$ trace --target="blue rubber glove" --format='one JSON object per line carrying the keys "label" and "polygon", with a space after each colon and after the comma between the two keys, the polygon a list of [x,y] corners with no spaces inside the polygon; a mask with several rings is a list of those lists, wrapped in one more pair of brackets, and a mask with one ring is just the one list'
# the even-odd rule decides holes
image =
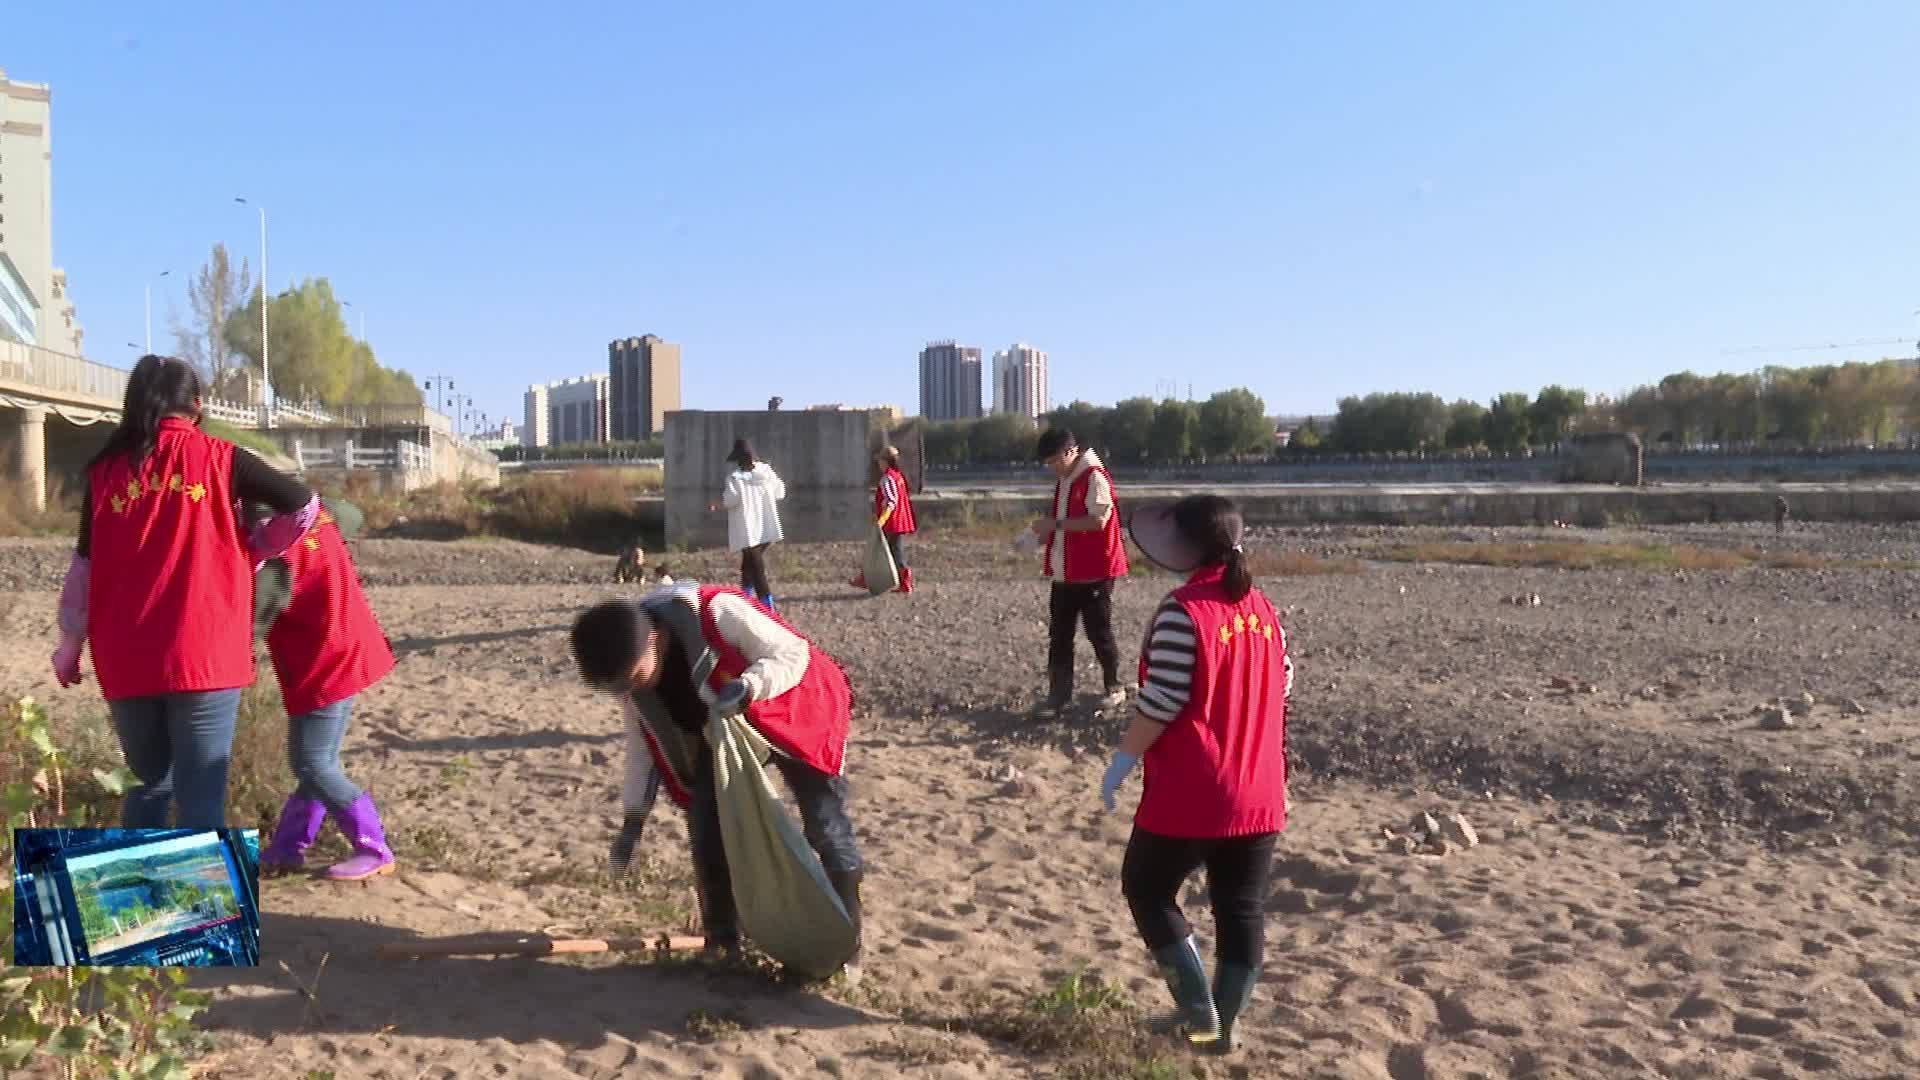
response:
{"label": "blue rubber glove", "polygon": [[1116,811],[1116,796],[1120,786],[1138,763],[1137,756],[1124,752],[1116,752],[1103,778],[1101,794],[1106,810],[1110,812]]}
{"label": "blue rubber glove", "polygon": [[739,716],[743,713],[750,698],[750,689],[744,680],[737,679],[730,682],[719,691],[712,706],[713,713],[725,717]]}

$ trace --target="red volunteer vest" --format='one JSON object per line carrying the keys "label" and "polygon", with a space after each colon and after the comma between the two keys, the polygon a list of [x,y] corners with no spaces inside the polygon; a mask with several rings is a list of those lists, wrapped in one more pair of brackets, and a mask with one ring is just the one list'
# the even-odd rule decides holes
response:
{"label": "red volunteer vest", "polygon": [[[1103,529],[1096,532],[1056,532],[1050,535],[1044,548],[1043,573],[1050,579],[1055,577],[1055,560],[1062,557],[1055,549],[1064,542],[1065,580],[1070,583],[1098,582],[1128,576],[1129,565],[1122,537],[1121,517],[1116,494],[1113,509]],[[1096,473],[1106,478],[1111,492],[1111,477],[1103,465],[1091,465],[1073,479],[1067,494],[1066,518],[1085,517],[1091,482]],[[1053,508],[1059,507],[1061,485],[1068,481],[1056,480]]]}
{"label": "red volunteer vest", "polygon": [[189,421],[163,419],[152,453],[135,469],[123,455],[91,466],[89,625],[92,655],[104,697],[111,700],[247,687],[254,681],[252,637],[252,570],[235,514],[231,481],[234,446],[206,435]]}
{"label": "red volunteer vest", "polygon": [[[1197,643],[1190,701],[1144,755],[1144,791],[1134,821],[1141,829],[1168,837],[1213,839],[1276,832],[1286,828],[1285,783],[1286,637],[1268,600],[1256,588],[1236,604],[1225,599],[1222,567],[1204,569],[1171,594],[1195,623]],[[1145,684],[1148,659],[1142,649],[1140,683]]]}
{"label": "red volunteer vest", "polygon": [[876,518],[885,511],[884,484],[886,476],[893,479],[898,498],[897,504],[882,529],[887,534],[911,534],[916,532],[916,524],[907,480],[898,468],[889,468],[883,478],[882,485],[876,486],[874,514]]}
{"label": "red volunteer vest", "polygon": [[269,652],[280,683],[288,717],[300,717],[369,689],[395,668],[395,656],[365,596],[348,548],[330,512],[323,508],[313,528],[284,553],[293,578],[290,605],[278,617],[268,635]]}
{"label": "red volunteer vest", "polygon": [[[834,660],[776,613],[765,610],[738,588],[702,585],[698,591],[701,634],[717,661],[707,683],[716,692],[750,666],[737,648],[720,636],[710,609],[712,598],[724,592],[752,603],[760,612],[809,643],[810,661],[800,683],[778,697],[750,703],[745,712],[749,723],[777,749],[832,777],[842,775],[852,707],[851,687],[843,671]],[[691,801],[690,793],[663,750],[657,735],[643,722],[642,729],[657,770],[671,799],[684,809]]]}

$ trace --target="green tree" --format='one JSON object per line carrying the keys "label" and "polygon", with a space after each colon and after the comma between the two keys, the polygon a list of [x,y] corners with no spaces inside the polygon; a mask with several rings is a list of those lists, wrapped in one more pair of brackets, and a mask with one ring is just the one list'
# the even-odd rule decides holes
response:
{"label": "green tree", "polygon": [[1482,445],[1485,441],[1485,425],[1488,414],[1488,408],[1472,400],[1461,399],[1455,402],[1447,408],[1447,424],[1443,439],[1444,445],[1450,449],[1469,449]]}
{"label": "green tree", "polygon": [[971,422],[968,440],[970,461],[977,464],[1001,464],[1031,460],[1037,431],[1034,421],[1026,415],[1015,413],[997,413]]}
{"label": "green tree", "polygon": [[1105,422],[1108,411],[1083,400],[1076,400],[1067,405],[1051,411],[1044,416],[1044,426],[1048,428],[1065,429],[1073,432],[1082,447],[1095,448],[1105,448]]}
{"label": "green tree", "polygon": [[1273,436],[1272,425],[1266,414],[1264,402],[1247,388],[1237,388],[1216,393],[1199,407],[1196,441],[1200,450],[1209,457],[1220,457],[1255,451],[1265,454],[1271,451]]}
{"label": "green tree", "polygon": [[[271,340],[271,381],[276,393],[290,402],[312,401],[329,407],[356,404],[419,404],[423,396],[418,384],[409,374],[381,367],[369,345],[352,337],[328,280],[320,278],[304,280],[296,287],[272,297],[268,311]],[[245,308],[229,317],[227,339],[254,372],[260,370],[260,290],[256,290]]]}
{"label": "green tree", "polygon": [[1192,403],[1170,398],[1160,402],[1156,409],[1150,434],[1148,450],[1150,459],[1160,463],[1177,463],[1191,460],[1194,451],[1193,435],[1198,422],[1198,410]]}
{"label": "green tree", "polygon": [[1517,451],[1526,446],[1529,438],[1531,401],[1528,395],[1522,392],[1503,393],[1493,401],[1485,421],[1485,441],[1491,450],[1509,453]]}
{"label": "green tree", "polygon": [[1323,441],[1314,418],[1309,415],[1300,427],[1292,432],[1288,445],[1290,449],[1306,452],[1316,451],[1322,447]]}
{"label": "green tree", "polygon": [[1137,463],[1147,456],[1151,446],[1153,428],[1158,408],[1150,398],[1138,397],[1118,402],[1104,423],[1106,445],[1114,463]]}
{"label": "green tree", "polygon": [[929,465],[955,466],[966,464],[971,460],[969,443],[970,425],[955,420],[927,423],[924,435],[924,453]]}
{"label": "green tree", "polygon": [[1585,411],[1587,404],[1587,393],[1583,390],[1570,390],[1561,386],[1553,385],[1540,389],[1529,409],[1529,436],[1535,444],[1549,446],[1556,444],[1566,435],[1574,418]]}

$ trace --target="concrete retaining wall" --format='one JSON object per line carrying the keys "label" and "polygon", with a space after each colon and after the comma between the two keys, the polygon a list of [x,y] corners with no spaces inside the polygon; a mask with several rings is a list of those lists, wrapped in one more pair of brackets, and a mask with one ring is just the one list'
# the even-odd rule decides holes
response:
{"label": "concrete retaining wall", "polygon": [[725,476],[732,467],[725,460],[738,437],[752,441],[758,457],[772,465],[785,481],[788,495],[780,510],[786,539],[795,542],[859,539],[871,525],[872,494],[868,482],[871,453],[887,431],[886,414],[861,411],[753,411],[719,412],[683,410],[667,413],[665,431],[665,534],[668,545],[693,548],[725,546],[727,537],[726,514],[708,512],[707,506],[720,500]]}
{"label": "concrete retaining wall", "polygon": [[[1612,524],[1670,524],[1772,520],[1775,497],[1786,496],[1794,520],[1903,522],[1920,520],[1920,483],[1865,485],[1679,485],[1634,489],[1609,486],[1555,485],[1311,488],[1277,489],[1269,486],[1157,487],[1119,487],[1122,506],[1168,501],[1199,491],[1217,492],[1235,498],[1249,524],[1275,526],[1337,524],[1525,526],[1563,522],[1590,527]],[[1046,494],[1027,490],[980,490],[967,492],[935,491],[916,497],[916,515],[933,527],[1028,519],[1049,512]]]}

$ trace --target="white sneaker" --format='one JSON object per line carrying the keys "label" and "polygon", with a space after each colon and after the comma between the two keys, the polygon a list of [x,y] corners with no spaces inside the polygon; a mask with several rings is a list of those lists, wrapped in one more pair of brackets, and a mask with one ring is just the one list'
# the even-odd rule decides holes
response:
{"label": "white sneaker", "polygon": [[1128,690],[1123,686],[1117,686],[1107,690],[1100,700],[1101,707],[1108,709],[1117,709],[1125,706],[1128,700]]}

